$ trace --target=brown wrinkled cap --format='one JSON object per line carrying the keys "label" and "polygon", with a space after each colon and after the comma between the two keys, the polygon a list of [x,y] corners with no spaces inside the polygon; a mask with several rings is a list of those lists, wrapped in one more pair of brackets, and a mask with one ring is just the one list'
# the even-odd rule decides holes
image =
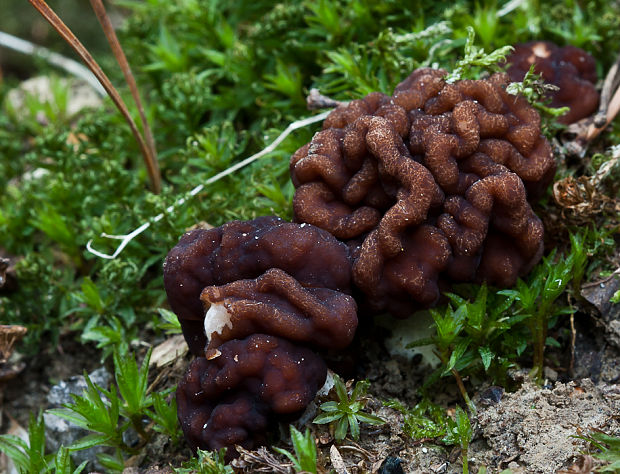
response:
{"label": "brown wrinkled cap", "polygon": [[219,346],[220,355],[210,360],[200,356],[193,361],[177,389],[178,418],[186,439],[192,449],[215,450],[228,447],[228,458],[235,456],[234,445],[240,445],[248,450],[265,441],[265,432],[277,417],[288,419],[300,414],[314,398],[318,390],[325,382],[327,370],[323,361],[309,349],[297,347],[278,337],[256,334],[243,340],[232,340]]}
{"label": "brown wrinkled cap", "polygon": [[[550,145],[540,132],[540,117],[524,98],[511,95],[504,90],[510,80],[506,74],[496,74],[485,80],[464,80],[449,84],[444,82],[445,71],[423,68],[415,71],[396,88],[392,97],[375,95],[338,107],[325,121],[324,129],[315,135],[311,143],[299,149],[291,158],[291,176],[296,189],[293,204],[296,221],[313,224],[346,241],[353,242],[353,280],[366,296],[365,307],[405,315],[417,306],[427,307],[438,301],[440,281],[484,281],[507,287],[539,260],[542,250],[542,225],[528,203],[543,193],[553,177],[555,166]],[[506,241],[505,250],[484,249],[489,235]]]}
{"label": "brown wrinkled cap", "polygon": [[558,86],[560,90],[549,93],[552,107],[570,107],[570,111],[557,120],[562,123],[569,124],[591,115],[598,109],[599,95],[595,87],[597,79],[596,66],[594,58],[582,49],[570,45],[561,47],[546,41],[535,41],[527,43],[514,45],[514,51],[506,58],[506,62],[510,65],[507,72],[512,82],[521,82],[533,63],[536,73],[542,75],[545,82]]}
{"label": "brown wrinkled cap", "polygon": [[256,278],[271,268],[281,269],[306,288],[322,288],[349,293],[351,281],[351,265],[347,246],[339,242],[326,231],[307,224],[293,224],[274,217],[261,217],[250,221],[234,221],[213,229],[197,229],[186,233],[169,253],[164,264],[164,282],[170,306],[180,320],[184,335],[192,352],[196,355],[203,355],[206,342],[203,324],[205,311],[199,296],[206,286],[221,286],[239,280]]}
{"label": "brown wrinkled cap", "polygon": [[341,292],[325,288],[305,288],[294,278],[282,270],[273,268],[254,280],[240,280],[221,286],[210,286],[205,288],[200,296],[206,309],[217,304],[226,312],[229,318],[229,324],[222,327],[221,332],[214,332],[208,335],[209,340],[207,356],[224,341],[243,338],[255,333],[271,334],[292,341],[309,344],[328,349],[343,349],[351,343],[357,326],[357,307],[353,298]]}

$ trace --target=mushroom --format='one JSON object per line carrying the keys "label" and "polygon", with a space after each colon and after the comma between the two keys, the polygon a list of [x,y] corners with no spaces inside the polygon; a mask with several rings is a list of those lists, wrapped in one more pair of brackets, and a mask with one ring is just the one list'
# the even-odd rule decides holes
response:
{"label": "mushroom", "polygon": [[510,64],[507,71],[511,81],[516,82],[521,82],[531,66],[535,66],[534,71],[542,76],[545,81],[558,87],[558,91],[549,92],[552,107],[569,107],[570,111],[558,118],[559,123],[571,124],[591,115],[598,109],[599,95],[595,87],[597,79],[596,66],[594,58],[582,49],[571,45],[560,47],[548,41],[533,41],[514,46],[514,51],[506,57],[506,62]]}
{"label": "mushroom", "polygon": [[542,257],[543,226],[530,205],[545,191],[556,169],[550,146],[540,132],[540,117],[524,98],[507,94],[508,75],[498,73],[485,80],[465,80],[450,84],[444,83],[445,70],[417,69],[390,96],[376,92],[334,110],[326,120],[322,131],[293,155],[290,162],[291,178],[296,189],[293,204],[296,224],[265,216],[249,221],[234,221],[217,228],[187,232],[169,253],[164,264],[164,281],[170,305],[178,317],[191,350],[197,356],[177,389],[178,416],[190,447],[208,449],[230,448],[228,456],[235,456],[234,445],[250,448],[264,441],[265,431],[274,421],[298,415],[313,399],[326,378],[326,365],[314,350],[343,349],[350,344],[357,326],[357,303],[368,313],[388,312],[405,317],[417,308],[433,306],[451,282],[482,281],[509,287]]}
{"label": "mushroom", "polygon": [[326,378],[326,364],[312,349],[343,349],[352,342],[357,326],[357,304],[350,295],[351,263],[348,247],[326,231],[308,224],[293,224],[274,217],[263,217],[249,221],[235,221],[210,230],[199,229],[186,233],[167,256],[164,268],[164,281],[170,305],[179,318],[185,338],[192,352],[197,356],[177,388],[178,417],[187,440],[192,448],[210,449],[229,448],[229,458],[235,455],[234,445],[250,448],[264,439],[265,430],[277,420],[288,419],[300,414],[313,399]]}
{"label": "mushroom", "polygon": [[363,306],[367,312],[389,311],[400,316],[409,315],[414,309],[431,306],[438,301],[441,291],[454,281],[484,281],[501,286],[511,286],[541,258],[543,227],[529,205],[547,189],[556,168],[550,145],[540,132],[540,117],[524,98],[510,95],[504,90],[510,79],[506,74],[496,74],[485,80],[462,80],[450,85],[444,82],[445,71],[423,68],[415,71],[396,87],[393,96],[374,93],[360,100],[341,105],[328,116],[321,132],[292,156],[290,165],[292,181],[296,188],[293,204],[296,221],[313,224],[348,242],[352,249],[354,283],[365,295]]}
{"label": "mushroom", "polygon": [[187,441],[192,449],[203,449],[216,450],[228,447],[227,458],[234,457],[236,444],[248,449],[264,441],[267,430],[276,419],[291,419],[299,415],[314,398],[318,390],[325,382],[327,370],[323,360],[309,349],[297,346],[277,337],[260,334],[255,334],[243,340],[233,340],[223,343],[219,348],[219,356],[211,359],[200,357],[193,360],[185,376],[178,386],[177,393],[178,418]]}
{"label": "mushroom", "polygon": [[[348,248],[326,231],[307,224],[294,224],[275,217],[262,217],[249,221],[234,221],[213,229],[197,229],[186,233],[169,253],[164,264],[164,282],[170,306],[177,315],[191,351],[196,355],[204,355],[208,336],[219,330],[205,334],[205,314],[214,319],[212,327],[223,328],[230,325],[230,318],[249,328],[250,322],[243,322],[241,317],[229,316],[230,312],[242,311],[247,316],[249,306],[253,308],[252,324],[258,330],[271,327],[275,335],[287,337],[285,327],[297,318],[298,327],[291,326],[290,332],[293,339],[321,345],[323,340],[321,334],[301,336],[302,326],[313,327],[326,325],[318,320],[327,317],[325,312],[339,312],[332,317],[343,324],[341,338],[349,341],[357,324],[356,306],[349,294],[351,282],[351,265]],[[249,334],[236,324],[224,332],[237,336],[242,332]],[[260,280],[229,285],[234,282],[256,278]],[[290,288],[296,289],[290,295],[285,292]],[[264,275],[269,269],[277,269]],[[281,318],[287,312],[286,321]],[[326,301],[318,303],[324,297]]]}

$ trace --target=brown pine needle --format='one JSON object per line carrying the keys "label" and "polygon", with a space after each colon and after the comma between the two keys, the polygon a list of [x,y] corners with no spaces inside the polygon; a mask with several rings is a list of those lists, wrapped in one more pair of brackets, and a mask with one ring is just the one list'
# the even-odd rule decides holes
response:
{"label": "brown pine needle", "polygon": [[[153,136],[150,127],[146,118],[137,85],[130,66],[124,53],[102,0],[90,0],[91,5],[101,25],[109,44],[126,80],[139,113],[145,140],[148,147],[154,160],[154,166],[158,167],[157,153]],[[160,169],[157,169],[158,174]]]}
{"label": "brown pine needle", "polygon": [[44,0],[28,0],[37,10],[52,26],[73,49],[97,78],[127,122],[139,146],[145,162],[153,190],[154,194],[159,194],[161,190],[161,179],[158,165],[151,153],[144,139],[140,133],[125,104],[120,95],[93,57],[72,32],[57,15],[47,4]]}

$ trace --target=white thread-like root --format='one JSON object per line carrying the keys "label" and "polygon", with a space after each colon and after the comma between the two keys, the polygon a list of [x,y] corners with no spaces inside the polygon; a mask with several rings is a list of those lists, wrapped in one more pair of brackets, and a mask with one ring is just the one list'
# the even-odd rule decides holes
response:
{"label": "white thread-like root", "polygon": [[[267,155],[277,148],[282,141],[293,131],[311,124],[324,120],[332,110],[328,110],[318,115],[310,117],[293,122],[268,146],[259,152],[233,165],[210,178],[203,184],[199,184],[188,193],[188,197],[194,196],[202,191],[209,185],[247,165]],[[100,234],[104,238],[120,240],[121,242],[112,254],[106,254],[98,251],[92,247],[93,238],[87,242],[86,249],[95,256],[105,259],[115,259],[130,242],[153,224],[164,218],[164,213],[160,213],[130,233],[121,235]],[[166,213],[172,214],[179,207],[186,203],[186,198],[182,197],[166,209]]]}

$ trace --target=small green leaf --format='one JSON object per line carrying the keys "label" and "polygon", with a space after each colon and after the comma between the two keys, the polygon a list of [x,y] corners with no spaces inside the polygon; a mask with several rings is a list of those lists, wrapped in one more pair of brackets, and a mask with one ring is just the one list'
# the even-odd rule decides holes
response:
{"label": "small green leaf", "polygon": [[180,322],[176,314],[171,311],[164,308],[158,308],[157,310],[162,318],[166,322],[162,322],[157,325],[158,328],[165,331],[168,334],[180,334],[182,331],[181,327]]}
{"label": "small green leaf", "polygon": [[358,440],[359,439],[360,431],[358,420],[356,416],[352,414],[347,415],[347,420],[350,428],[351,436],[354,440]]}
{"label": "small green leaf", "polygon": [[351,400],[358,400],[366,394],[370,386],[370,382],[366,380],[361,380],[363,381],[358,381],[355,385],[354,389],[351,396]]}
{"label": "small green leaf", "polygon": [[355,416],[359,421],[373,425],[379,425],[384,424],[387,422],[386,421],[379,417],[375,415],[360,412],[355,414]]}
{"label": "small green leaf", "polygon": [[301,470],[309,472],[316,473],[317,467],[316,465],[317,451],[313,436],[307,427],[303,435],[291,425],[291,437],[295,451]]}
{"label": "small green leaf", "polygon": [[111,455],[104,453],[100,453],[96,455],[98,461],[105,467],[113,471],[117,471],[122,472],[125,466],[124,461],[121,454],[119,449],[117,449],[115,455]]}
{"label": "small green leaf", "polygon": [[457,343],[451,355],[445,371],[446,373],[453,369],[465,352],[471,341],[467,339],[463,339]]}
{"label": "small green leaf", "polygon": [[346,436],[348,429],[349,425],[347,416],[343,416],[337,421],[336,426],[336,428],[334,434],[335,439],[338,441],[342,441]]}
{"label": "small green leaf", "polygon": [[468,416],[466,412],[459,406],[457,406],[455,412],[456,424],[458,431],[461,446],[464,447],[468,445],[471,440],[473,433],[472,427]]}
{"label": "small green leaf", "polygon": [[338,413],[323,413],[318,415],[313,421],[313,423],[318,424],[326,424],[342,418],[345,414],[341,412],[336,412]]}
{"label": "small green leaf", "polygon": [[75,451],[92,448],[100,445],[103,446],[115,446],[111,441],[110,436],[104,434],[92,433],[80,439],[68,447],[68,450]]}
{"label": "small green leaf", "polygon": [[299,462],[293,454],[286,450],[282,448],[276,447],[272,448],[277,452],[286,456],[292,463],[297,473],[298,472],[302,470],[301,466]]}
{"label": "small green leaf", "polygon": [[0,450],[7,454],[8,457],[12,459],[17,466],[25,471],[27,471],[29,464],[27,455],[25,454],[28,450],[28,444],[20,438],[16,436],[4,434],[5,435],[0,435]]}
{"label": "small green leaf", "polygon": [[85,277],[82,282],[81,287],[84,297],[84,301],[94,310],[99,313],[103,313],[103,302],[98,289],[94,283],[89,277]]}
{"label": "small green leaf", "polygon": [[313,473],[317,473],[317,451],[314,437],[308,427],[303,434],[296,429],[291,424],[290,429],[291,439],[295,452],[295,456],[286,450],[276,447],[273,448],[275,451],[284,455],[292,462],[297,472],[303,471]]}
{"label": "small green leaf", "polygon": [[334,376],[334,383],[335,381],[334,387],[336,391],[337,396],[340,401],[348,401],[349,399],[347,392],[347,390],[345,384],[341,378],[336,373]]}
{"label": "small green leaf", "polygon": [[115,376],[120,393],[124,400],[123,409],[127,417],[131,417],[143,414],[144,409],[152,405],[152,397],[146,394],[148,386],[148,366],[153,348],[149,348],[140,368],[132,355],[122,355],[119,351],[115,350],[113,354],[115,370]]}
{"label": "small green leaf", "polygon": [[320,409],[326,412],[334,412],[338,410],[339,408],[338,403],[334,401],[331,401],[323,403],[320,405]]}
{"label": "small green leaf", "polygon": [[478,351],[482,360],[485,371],[487,371],[489,368],[494,357],[494,353],[491,351],[489,347],[480,347],[479,346]]}
{"label": "small green leaf", "polygon": [[152,397],[154,413],[148,411],[150,418],[156,423],[153,430],[169,435],[175,443],[181,436],[177,415],[177,406],[176,397],[172,397],[170,403],[167,403],[165,397],[167,396],[163,393],[155,392]]}

